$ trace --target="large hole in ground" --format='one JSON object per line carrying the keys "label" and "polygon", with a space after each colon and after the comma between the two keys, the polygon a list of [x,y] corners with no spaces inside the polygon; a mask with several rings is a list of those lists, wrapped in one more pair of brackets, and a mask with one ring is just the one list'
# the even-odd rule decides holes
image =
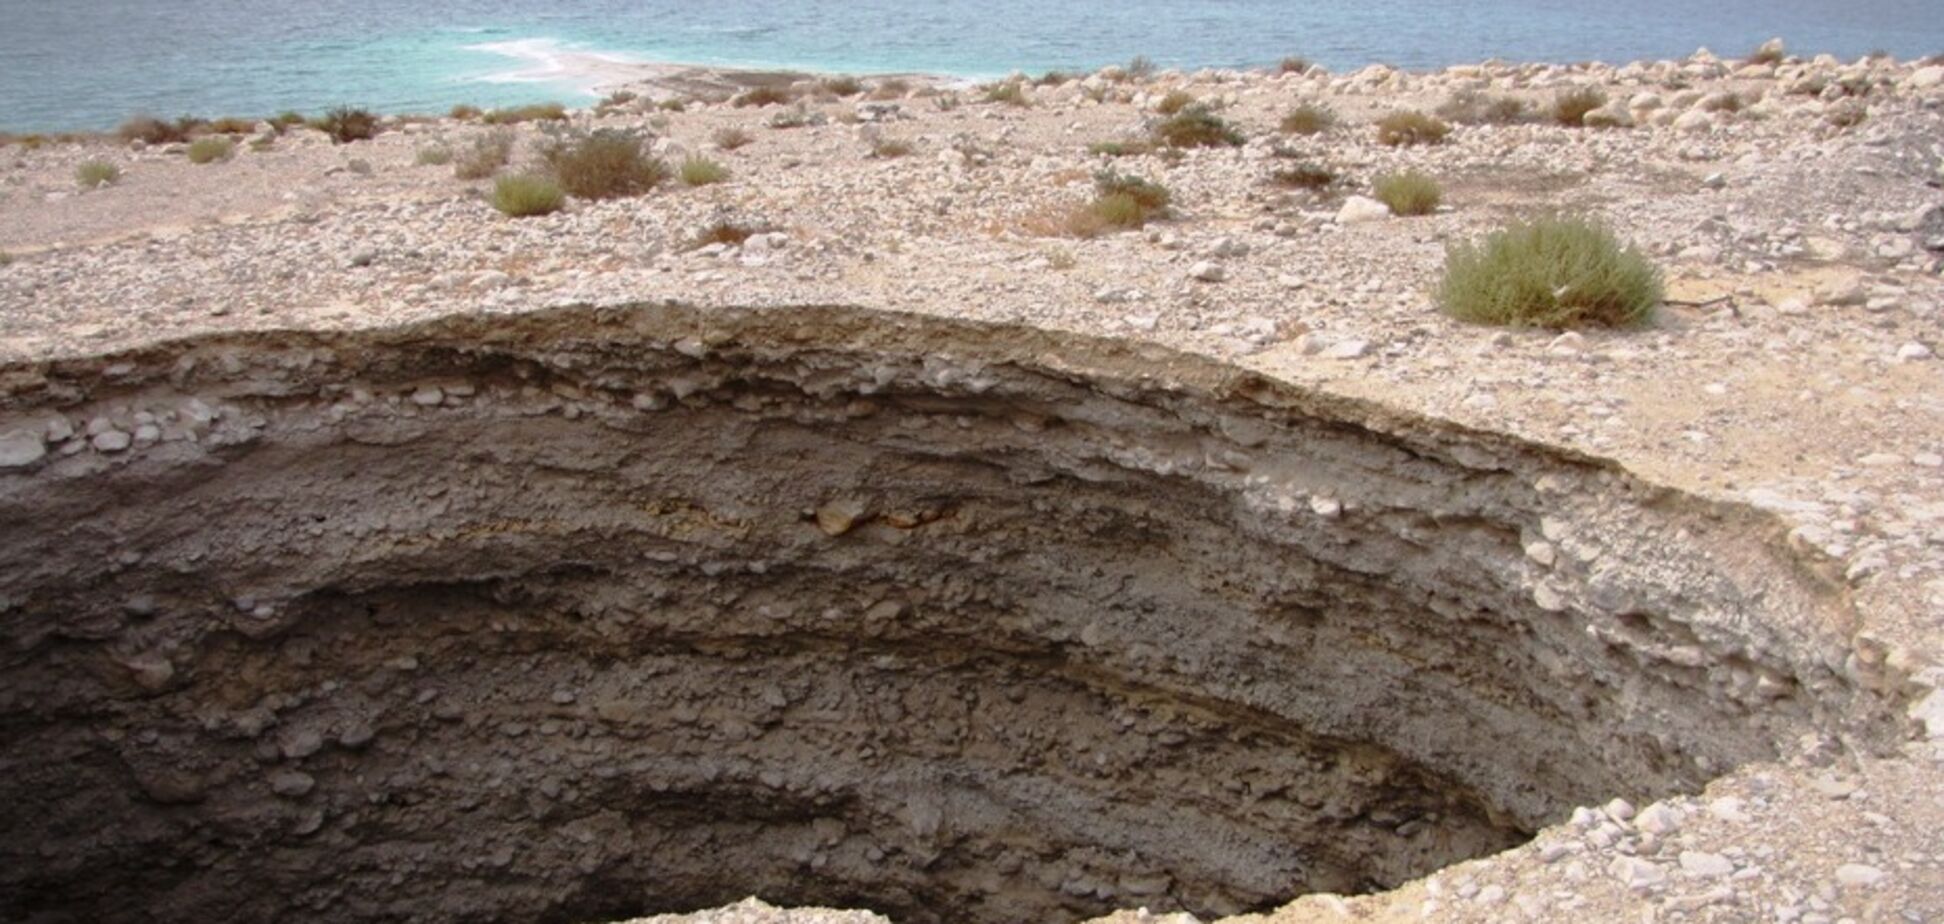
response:
{"label": "large hole in ground", "polygon": [[[877,909],[901,921],[1066,922],[1135,904],[1208,916],[1273,906],[1310,890],[1371,891],[1516,844],[1575,805],[1683,792],[1812,731],[1869,749],[1894,735],[1875,696],[1841,679],[1844,595],[1781,550],[1768,518],[1645,485],[1606,464],[1302,391],[1201,359],[1067,336],[821,309],[707,313],[662,306],[467,320],[370,333],[247,335],[189,341],[124,355],[0,368],[0,431],[16,434],[0,484],[0,828],[0,917],[47,919],[573,921],[712,906],[743,897]],[[53,434],[39,459],[19,434]]]}

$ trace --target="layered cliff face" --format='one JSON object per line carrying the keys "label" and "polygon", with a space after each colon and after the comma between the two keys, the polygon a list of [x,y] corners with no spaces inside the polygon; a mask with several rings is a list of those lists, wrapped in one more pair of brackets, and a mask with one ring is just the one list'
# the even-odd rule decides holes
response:
{"label": "layered cliff face", "polygon": [[743,312],[646,306],[465,319],[373,333],[232,334],[114,356],[0,368],[0,827],[0,916],[98,919],[579,920],[716,905],[744,895],[883,910],[901,921],[1062,921],[1136,905],[1208,915],[1271,906],[1306,891],[1378,889],[1510,845],[1579,804],[1680,792],[1814,732],[1868,751],[1896,737],[1880,698],[1844,679],[1846,601],[1778,547],[1768,518],[1647,485],[1596,461],[1309,393],[1181,354],[1037,332],[814,308]]}

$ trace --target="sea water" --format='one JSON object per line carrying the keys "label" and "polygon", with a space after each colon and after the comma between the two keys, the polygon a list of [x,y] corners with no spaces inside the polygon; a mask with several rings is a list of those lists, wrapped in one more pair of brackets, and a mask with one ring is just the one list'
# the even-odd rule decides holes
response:
{"label": "sea water", "polygon": [[1417,69],[1498,57],[1542,62],[1680,57],[1704,45],[1723,55],[1741,55],[1769,36],[1783,36],[1797,53],[1829,52],[1846,59],[1879,49],[1907,58],[1944,51],[1944,0],[1628,0],[1063,0],[519,0],[0,0],[0,130],[39,131],[109,128],[130,114],[260,115],[349,104],[391,112],[438,112],[460,102],[490,106],[550,99],[581,105],[593,96],[601,61],[616,60],[862,73],[920,72],[976,78],[1053,69],[1089,69],[1143,55],[1166,67],[1262,66],[1296,54],[1337,70],[1378,62]]}

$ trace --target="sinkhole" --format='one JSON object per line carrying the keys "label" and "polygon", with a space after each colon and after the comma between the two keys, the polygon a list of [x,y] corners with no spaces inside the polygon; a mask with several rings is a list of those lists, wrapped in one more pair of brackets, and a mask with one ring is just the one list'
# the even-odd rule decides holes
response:
{"label": "sinkhole", "polygon": [[1220,362],[1122,342],[829,307],[737,310],[648,305],[450,319],[383,331],[229,333],[131,351],[0,366],[0,828],[0,917],[19,920],[595,921],[739,900],[877,909],[900,922],[1069,922],[1136,905],[1209,917],[1270,908],[1310,891],[1382,891],[1451,863],[1513,847],[1579,805],[1682,793],[1813,732],[1867,750],[1896,737],[1881,695],[1845,680],[1843,636],[1853,616],[1841,586],[1789,552],[1768,516],[1648,484],[1605,462],[1284,384]]}

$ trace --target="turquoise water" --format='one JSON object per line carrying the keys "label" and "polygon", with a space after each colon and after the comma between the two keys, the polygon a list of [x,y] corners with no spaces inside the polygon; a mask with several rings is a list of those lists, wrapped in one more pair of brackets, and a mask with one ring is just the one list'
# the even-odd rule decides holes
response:
{"label": "turquoise water", "polygon": [[1090,68],[1144,54],[1169,67],[1263,65],[1297,53],[1336,69],[1376,62],[1423,68],[1496,57],[1558,61],[1673,57],[1705,45],[1725,54],[1741,53],[1771,35],[1783,35],[1793,50],[1852,57],[1880,48],[1906,58],[1944,51],[1944,2],[1934,0],[1723,0],[1697,5],[1688,0],[1364,0],[1142,0],[1047,2],[1039,0],[688,0],[300,0],[0,0],[0,128],[18,131],[107,128],[131,113],[259,114],[348,103],[390,111],[437,111],[463,101],[484,105],[588,98],[590,77],[573,66],[575,51],[638,60],[858,72],[920,71],[975,77],[1058,68]]}

